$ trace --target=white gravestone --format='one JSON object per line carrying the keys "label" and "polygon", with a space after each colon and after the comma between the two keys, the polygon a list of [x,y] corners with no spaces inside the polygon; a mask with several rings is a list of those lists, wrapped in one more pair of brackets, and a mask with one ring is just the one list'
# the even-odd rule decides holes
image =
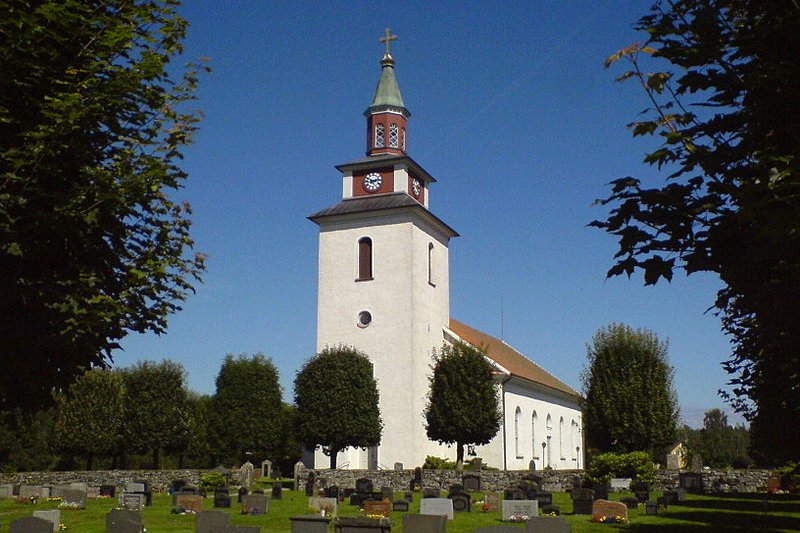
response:
{"label": "white gravestone", "polygon": [[502,521],[509,521],[514,516],[519,516],[534,517],[538,515],[538,500],[504,500],[502,504]]}
{"label": "white gravestone", "polygon": [[426,515],[447,516],[448,520],[452,520],[454,517],[454,509],[452,500],[448,498],[423,498],[420,502],[420,514]]}
{"label": "white gravestone", "polygon": [[610,482],[610,486],[611,490],[616,492],[625,491],[629,491],[632,480],[631,478],[611,478]]}
{"label": "white gravestone", "polygon": [[254,465],[248,461],[243,464],[240,469],[240,482],[241,486],[249,490],[251,488],[253,481],[253,477]]}

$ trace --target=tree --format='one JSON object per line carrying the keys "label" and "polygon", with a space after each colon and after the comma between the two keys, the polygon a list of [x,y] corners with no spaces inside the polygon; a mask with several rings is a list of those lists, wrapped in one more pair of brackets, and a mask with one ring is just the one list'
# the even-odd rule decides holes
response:
{"label": "tree", "polygon": [[121,371],[126,393],[123,432],[126,449],[138,452],[152,452],[152,468],[157,469],[161,468],[161,451],[179,452],[185,450],[189,441],[191,422],[191,412],[188,405],[184,369],[180,364],[169,360],[164,360],[158,363],[151,361],[144,361]]}
{"label": "tree", "polygon": [[87,367],[108,365],[112,352],[129,331],[164,333],[169,315],[178,310],[205,266],[201,255],[186,255],[193,245],[189,232],[189,205],[176,203],[169,196],[187,177],[177,164],[195,128],[198,113],[182,111],[185,103],[194,98],[198,69],[190,66],[178,81],[166,70],[170,59],[181,52],[187,24],[176,12],[176,0],[89,1],[81,2],[6,0],[0,20],[0,198],[0,343],[0,406],[47,404],[53,387],[65,390]]}
{"label": "tree", "polygon": [[[677,0],[655,4],[650,13],[639,20],[637,28],[648,32],[648,42],[624,49],[608,58],[607,66],[623,58],[633,67],[619,78],[638,80],[652,103],[648,116],[630,125],[634,135],[659,135],[663,143],[644,158],[645,163],[669,170],[666,186],[649,188],[631,176],[612,181],[612,194],[599,203],[613,206],[607,219],[591,223],[621,238],[610,276],[642,270],[646,285],[670,279],[677,268],[689,274],[704,271],[718,274],[724,285],[713,304],[734,347],[724,366],[730,375],[731,391],[720,391],[736,410],[750,418],[753,440],[776,462],[800,457],[800,446],[783,446],[783,442],[800,443],[800,427],[795,422],[800,416],[800,287],[800,144],[800,80],[796,74],[800,35],[800,7],[792,0]],[[644,72],[642,53],[677,68],[680,72]]]}
{"label": "tree", "polygon": [[119,437],[122,428],[124,411],[124,388],[121,374],[110,370],[97,368],[88,371],[76,379],[66,393],[59,394],[56,399],[57,412],[56,425],[56,435],[60,449],[85,456],[87,470],[92,470],[94,456],[113,453],[117,451]]}
{"label": "tree", "polygon": [[487,359],[483,352],[463,342],[458,342],[451,344],[444,344],[438,354],[434,353],[428,400],[424,413],[428,438],[443,444],[456,445],[456,464],[458,469],[463,468],[464,446],[469,444],[478,445],[487,444],[498,432],[501,420],[496,389],[493,376],[494,369]]}
{"label": "tree", "polygon": [[645,329],[635,330],[624,324],[613,324],[596,332],[587,350],[588,367],[581,374],[584,395],[583,414],[588,446],[600,452],[626,453],[636,451],[647,451],[655,460],[666,447],[674,442],[677,435],[678,410],[676,394],[673,387],[673,371],[668,361],[668,343],[660,341],[652,331]]}
{"label": "tree", "polygon": [[741,425],[732,428],[728,423],[727,417],[723,411],[715,408],[705,411],[703,428],[696,430],[688,429],[684,430],[689,450],[691,455],[699,454],[703,460],[703,464],[715,468],[722,468],[731,467],[742,468],[752,465],[753,461],[748,455],[749,435],[748,429]]}
{"label": "tree", "polygon": [[323,453],[330,456],[330,468],[335,470],[337,453],[350,447],[364,448],[377,446],[380,442],[383,425],[380,417],[378,388],[373,373],[373,366],[367,355],[351,346],[340,346],[333,348],[327,348],[306,362],[297,375],[294,383],[295,393],[297,439],[308,449],[313,450],[322,445]]}
{"label": "tree", "polygon": [[277,451],[281,438],[282,416],[282,394],[277,370],[272,360],[259,353],[252,356],[242,354],[236,357],[230,354],[226,355],[216,380],[216,391],[211,404],[210,420],[211,432],[218,444],[218,448],[224,455],[231,456],[243,462],[247,460],[247,452],[251,452],[265,458],[271,458]]}

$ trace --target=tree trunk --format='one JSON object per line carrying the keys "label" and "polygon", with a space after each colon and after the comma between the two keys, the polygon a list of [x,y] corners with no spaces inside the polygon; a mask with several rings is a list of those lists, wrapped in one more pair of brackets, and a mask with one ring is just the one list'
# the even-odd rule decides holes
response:
{"label": "tree trunk", "polygon": [[335,449],[330,451],[330,469],[335,470],[337,467],[337,463],[338,449]]}
{"label": "tree trunk", "polygon": [[86,467],[87,471],[89,471],[93,470],[93,459],[94,457],[92,453],[88,453],[87,458]]}
{"label": "tree trunk", "polygon": [[153,469],[156,470],[160,470],[160,448],[157,447],[153,449],[153,456],[152,454],[153,462]]}
{"label": "tree trunk", "polygon": [[460,471],[463,470],[464,448],[464,444],[461,442],[456,442],[457,452],[456,466],[456,470]]}

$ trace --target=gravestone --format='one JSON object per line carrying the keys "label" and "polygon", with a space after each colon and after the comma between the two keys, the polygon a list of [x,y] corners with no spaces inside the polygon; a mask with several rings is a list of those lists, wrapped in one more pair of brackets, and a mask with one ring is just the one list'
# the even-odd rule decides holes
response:
{"label": "gravestone", "polygon": [[463,476],[462,480],[463,488],[466,492],[473,492],[481,490],[480,476],[472,474]]}
{"label": "gravestone", "polygon": [[447,520],[452,520],[454,517],[453,501],[448,498],[423,498],[420,502],[420,515],[428,515],[447,516]]}
{"label": "gravestone", "polygon": [[519,489],[506,489],[504,492],[504,500],[527,500],[527,493]]}
{"label": "gravestone", "polygon": [[703,466],[703,459],[701,455],[697,454],[696,454],[692,457],[691,466],[691,470],[698,472],[702,470]]}
{"label": "gravestone", "polygon": [[32,516],[28,517],[23,517],[11,522],[9,533],[54,533],[53,525],[50,521],[37,517]]}
{"label": "gravestone", "polygon": [[394,497],[394,491],[392,487],[388,486],[382,486],[381,489],[381,495],[382,499],[383,499],[391,501]]}
{"label": "gravestone", "polygon": [[197,515],[195,526],[195,533],[211,533],[216,529],[224,528],[226,526],[230,525],[230,514],[223,511],[210,511],[203,511]]}
{"label": "gravestone", "polygon": [[248,495],[249,493],[248,489],[241,487],[238,491],[238,502],[242,504],[244,496]]}
{"label": "gravestone", "polygon": [[404,499],[402,500],[394,500],[392,504],[392,510],[395,512],[408,512],[410,507],[410,502]]}
{"label": "gravestone", "polygon": [[122,508],[132,510],[140,510],[144,507],[146,502],[145,495],[141,493],[123,493],[121,496],[120,503]]}
{"label": "gravestone", "polygon": [[302,515],[290,517],[291,525],[291,533],[328,533],[328,525],[331,519],[330,517],[325,516],[315,515]]}
{"label": "gravestone", "polygon": [[88,493],[89,489],[89,487],[88,483],[82,482],[71,482],[73,483],[69,483],[69,488],[74,490],[78,490],[84,492],[84,493]]}
{"label": "gravestone", "polygon": [[213,504],[215,508],[231,508],[231,500],[229,492],[227,489],[217,489],[214,494],[214,499]]}
{"label": "gravestone", "polygon": [[703,489],[702,484],[702,478],[699,473],[689,472],[681,472],[679,475],[679,487],[689,492],[702,492]]}
{"label": "gravestone", "polygon": [[87,497],[87,493],[84,491],[76,489],[68,489],[63,492],[63,500],[64,504],[71,506],[75,506],[79,509],[85,509]]}
{"label": "gravestone", "polygon": [[645,514],[648,515],[657,515],[658,513],[658,505],[654,502],[647,502],[645,505]]}
{"label": "gravestone", "polygon": [[410,490],[413,491],[417,488],[422,488],[422,476],[423,472],[421,467],[415,467],[414,472],[414,478],[410,482]]}
{"label": "gravestone", "polygon": [[339,496],[340,491],[338,486],[337,485],[333,485],[323,489],[323,493],[326,498],[338,498]]}
{"label": "gravestone", "polygon": [[349,504],[352,506],[361,506],[369,496],[364,494],[358,493],[357,492],[350,495]]}
{"label": "gravestone", "polygon": [[550,517],[543,516],[539,517],[532,517],[526,524],[524,532],[537,533],[571,533],[571,526],[564,518],[558,517]]}
{"label": "gravestone", "polygon": [[405,491],[403,496],[406,501],[411,502],[413,501],[413,492],[409,491]]}
{"label": "gravestone", "polygon": [[101,485],[99,489],[99,496],[105,498],[114,498],[116,495],[116,485]]}
{"label": "gravestone", "polygon": [[338,506],[338,498],[326,497],[318,497],[309,497],[308,502],[308,507],[320,511],[324,510],[328,514],[337,514]]}
{"label": "gravestone", "polygon": [[370,515],[380,515],[388,518],[391,514],[391,504],[387,501],[365,501],[364,506],[365,514],[369,516]]}
{"label": "gravestone", "polygon": [[611,491],[617,492],[624,491],[629,491],[632,480],[631,478],[610,478],[610,487]]}
{"label": "gravestone", "polygon": [[125,522],[129,522],[141,525],[141,512],[132,510],[122,509],[112,509],[106,516],[106,531],[111,531],[115,523]]}
{"label": "gravestone", "polygon": [[447,518],[443,516],[418,514],[410,514],[403,517],[403,531],[411,533],[446,533]]}
{"label": "gravestone", "polygon": [[484,503],[487,507],[487,512],[500,512],[500,497],[498,493],[494,492],[488,492],[484,494]]}
{"label": "gravestone", "polygon": [[422,499],[436,498],[440,498],[441,493],[440,489],[436,488],[424,488],[426,489],[423,489]]}
{"label": "gravestone", "polygon": [[272,492],[271,490],[273,500],[281,500],[282,498],[282,484],[281,482],[277,482],[272,485]]}
{"label": "gravestone", "polygon": [[529,518],[538,515],[538,502],[535,500],[507,500],[502,502],[502,511],[501,516],[503,521],[508,521],[515,516],[526,516]]}
{"label": "gravestone", "polygon": [[250,489],[253,483],[253,475],[254,465],[248,461],[241,466],[240,471],[240,485],[245,488]]}
{"label": "gravestone", "polygon": [[135,493],[145,493],[145,484],[138,482],[131,482],[126,484],[124,492]]}
{"label": "gravestone", "polygon": [[41,498],[42,490],[42,486],[34,485],[20,485],[19,492],[19,498],[30,498],[34,497],[37,498]]}
{"label": "gravestone", "polygon": [[366,494],[370,494],[373,490],[373,484],[371,480],[367,478],[361,478],[356,480],[355,487],[357,493]]}
{"label": "gravestone", "polygon": [[179,494],[176,499],[176,505],[181,508],[187,511],[191,511],[195,513],[200,513],[203,509],[203,497],[198,495]]}
{"label": "gravestone", "polygon": [[483,465],[481,457],[477,457],[472,460],[471,464],[472,470],[479,473],[482,471]]}
{"label": "gravestone", "polygon": [[244,501],[242,505],[243,511],[247,514],[255,515],[258,514],[267,514],[269,510],[269,499],[266,495],[260,494],[251,494],[244,497]]}
{"label": "gravestone", "polygon": [[457,493],[449,495],[449,499],[451,499],[453,503],[453,508],[455,512],[469,512],[471,509],[471,498],[468,494],[462,493]]}
{"label": "gravestone", "polygon": [[53,510],[37,510],[33,511],[33,516],[41,519],[47,520],[53,524],[53,532],[58,531],[58,528],[61,521],[61,511],[57,509]]}
{"label": "gravestone", "polygon": [[453,484],[449,486],[448,490],[448,494],[461,494],[465,493],[464,486],[461,484]]}
{"label": "gravestone", "polygon": [[114,523],[112,525],[107,531],[107,533],[143,533],[144,529],[141,524],[133,521],[127,520],[122,520]]}
{"label": "gravestone", "polygon": [[638,502],[637,498],[633,497],[624,497],[620,499],[621,503],[625,504],[628,509],[636,509],[638,506]]}
{"label": "gravestone", "polygon": [[171,494],[176,493],[180,493],[184,487],[188,486],[188,481],[184,479],[175,479],[171,481],[168,491]]}
{"label": "gravestone", "polygon": [[670,453],[666,455],[666,468],[669,470],[679,470],[681,467],[681,462],[682,456],[677,453]]}
{"label": "gravestone", "polygon": [[13,496],[13,484],[0,484],[0,498],[12,498]]}
{"label": "gravestone", "polygon": [[592,515],[592,507],[594,500],[594,491],[591,489],[573,489],[571,495],[573,502],[573,514],[581,514]]}
{"label": "gravestone", "polygon": [[306,496],[315,496],[315,484],[316,478],[315,474],[312,470],[308,475],[305,491]]}
{"label": "gravestone", "polygon": [[627,521],[628,517],[628,508],[624,503],[605,500],[603,499],[599,499],[594,501],[591,514],[594,516],[618,517]]}
{"label": "gravestone", "polygon": [[394,470],[397,471],[402,471],[403,469],[403,463],[401,462],[395,462],[394,465]]}
{"label": "gravestone", "polygon": [[594,499],[596,500],[601,499],[608,500],[609,496],[609,483],[595,483],[592,488],[594,491]]}
{"label": "gravestone", "polygon": [[538,491],[533,493],[533,497],[529,499],[534,499],[538,501],[540,509],[541,508],[546,505],[552,505],[552,493],[543,491]]}
{"label": "gravestone", "polygon": [[268,478],[272,476],[272,462],[269,460],[264,460],[261,464],[261,473],[262,477],[264,477]]}

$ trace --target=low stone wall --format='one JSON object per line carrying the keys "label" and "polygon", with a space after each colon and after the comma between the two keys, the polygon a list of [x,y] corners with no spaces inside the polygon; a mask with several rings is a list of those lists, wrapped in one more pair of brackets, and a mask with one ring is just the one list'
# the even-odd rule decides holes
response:
{"label": "low stone wall", "polygon": [[[537,471],[497,471],[485,470],[480,473],[481,490],[500,491],[513,486],[523,479],[531,479],[533,475],[542,478],[542,490],[557,492],[569,491],[574,487],[576,480],[585,473],[581,470]],[[414,475],[414,470],[391,471],[387,470],[374,471],[366,470],[339,470],[320,469],[314,470],[318,487],[337,486],[341,488],[354,488],[357,479],[366,478],[371,480],[376,490],[389,485],[396,491],[408,490]],[[730,469],[726,470],[704,470],[700,473],[705,491],[722,493],[743,492],[766,492],[767,481],[774,471],[769,470],[744,469],[739,470]],[[453,484],[460,484],[464,475],[475,474],[471,471],[458,472],[451,470],[423,470],[422,479],[422,487],[446,490]],[[674,470],[658,470],[653,490],[670,490],[678,488],[680,471]],[[310,470],[298,465],[295,474],[295,483],[299,490],[304,490]]]}
{"label": "low stone wall", "polygon": [[167,492],[171,482],[178,479],[186,480],[190,486],[198,486],[200,475],[205,471],[197,470],[166,470],[162,471],[146,470],[113,470],[109,471],[40,472],[6,473],[0,473],[0,484],[12,483],[17,484],[50,486],[63,485],[75,482],[81,482],[86,483],[90,486],[111,485],[122,488],[126,483],[138,481],[147,481],[154,492]]}

